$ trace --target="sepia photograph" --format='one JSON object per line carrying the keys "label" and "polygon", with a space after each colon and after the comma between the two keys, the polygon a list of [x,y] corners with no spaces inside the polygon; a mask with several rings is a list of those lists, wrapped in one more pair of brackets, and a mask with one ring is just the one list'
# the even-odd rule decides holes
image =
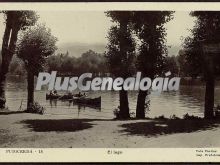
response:
{"label": "sepia photograph", "polygon": [[[220,147],[220,11],[188,10],[190,11],[168,10],[163,10],[66,10],[0,10],[0,140],[0,148],[121,148],[210,148],[207,152],[217,159],[220,153],[210,149]],[[197,155],[202,154],[202,150]]]}

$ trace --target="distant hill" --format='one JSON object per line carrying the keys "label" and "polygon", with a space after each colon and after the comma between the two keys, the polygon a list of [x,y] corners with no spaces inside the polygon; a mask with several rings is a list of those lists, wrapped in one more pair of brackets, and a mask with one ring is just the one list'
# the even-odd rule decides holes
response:
{"label": "distant hill", "polygon": [[92,50],[98,53],[104,53],[106,50],[106,45],[104,44],[93,44],[77,43],[64,43],[66,44],[62,44],[58,46],[57,54],[58,53],[66,53],[68,51],[70,56],[80,57],[82,54],[83,53],[87,52],[88,50]]}
{"label": "distant hill", "polygon": [[[98,53],[104,53],[106,50],[106,45],[104,44],[93,44],[77,43],[66,43],[58,46],[57,54],[58,53],[66,53],[68,51],[70,55],[71,56],[80,57],[82,53],[84,53],[90,49]],[[169,56],[174,56],[178,55],[178,53],[181,48],[181,47],[174,45],[172,45],[168,50]]]}

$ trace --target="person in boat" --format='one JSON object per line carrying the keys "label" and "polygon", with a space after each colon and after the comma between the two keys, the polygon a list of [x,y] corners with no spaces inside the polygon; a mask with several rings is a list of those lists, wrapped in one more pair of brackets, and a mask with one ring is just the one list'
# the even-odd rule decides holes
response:
{"label": "person in boat", "polygon": [[58,94],[56,90],[52,91],[50,93],[51,96],[57,96]]}
{"label": "person in boat", "polygon": [[80,91],[78,94],[78,97],[82,97],[83,96]]}
{"label": "person in boat", "polygon": [[68,96],[72,96],[73,94],[70,92],[67,93]]}
{"label": "person in boat", "polygon": [[50,96],[53,96],[54,94],[54,92],[52,91],[50,91]]}
{"label": "person in boat", "polygon": [[80,91],[79,93],[74,96],[76,97],[80,97],[84,96]]}
{"label": "person in boat", "polygon": [[84,98],[87,97],[86,93],[84,92],[83,96]]}
{"label": "person in boat", "polygon": [[50,91],[49,95],[52,96],[57,96],[58,94],[56,90],[52,91],[54,90]]}
{"label": "person in boat", "polygon": [[70,92],[66,92],[68,93],[66,94],[68,98],[72,98],[73,96],[74,95]]}

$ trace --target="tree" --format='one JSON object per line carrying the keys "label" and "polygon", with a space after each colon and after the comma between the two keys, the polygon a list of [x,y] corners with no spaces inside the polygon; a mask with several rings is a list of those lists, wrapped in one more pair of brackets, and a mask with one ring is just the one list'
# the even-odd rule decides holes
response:
{"label": "tree", "polygon": [[24,75],[26,74],[25,69],[23,63],[23,61],[19,58],[17,56],[13,56],[13,57],[10,64],[9,70],[9,74],[16,75]]}
{"label": "tree", "polygon": [[28,83],[28,98],[27,109],[28,111],[28,107],[34,103],[34,76],[44,69],[46,62],[47,57],[53,54],[57,48],[56,46],[57,38],[52,35],[50,29],[47,28],[43,25],[38,25],[31,28],[28,28],[28,30],[24,32],[21,38],[18,43],[18,49],[17,53],[18,57],[22,59],[24,62],[26,69],[28,73],[27,79]]}
{"label": "tree", "polygon": [[177,76],[179,73],[179,71],[178,60],[176,56],[167,56],[164,60],[164,67],[163,72],[165,72],[165,73],[169,71],[171,72],[173,76]]}
{"label": "tree", "polygon": [[56,55],[52,56],[51,56],[47,59],[48,67],[48,71],[50,72],[54,70],[58,71],[59,74],[66,75],[72,75],[79,76],[83,73],[87,72],[91,72],[95,74],[97,74],[102,73],[102,74],[106,73],[107,70],[105,58],[103,54],[100,54],[95,52],[91,50],[90,50],[80,55],[82,56],[77,58],[73,56],[69,56],[68,53],[64,54],[60,53]]}
{"label": "tree", "polygon": [[214,105],[214,98],[215,80],[215,76],[220,74],[220,56],[216,55],[217,54],[208,53],[203,51],[203,48],[205,44],[213,45],[218,44],[220,43],[220,12],[216,11],[195,11],[190,13],[191,15],[192,16],[197,18],[196,23],[192,30],[191,31],[192,35],[191,36],[186,38],[184,42],[184,47],[186,52],[187,60],[196,71],[198,71],[198,74],[202,73],[204,77],[206,82],[205,103],[205,109],[204,114],[205,118],[210,119],[214,117],[214,113],[213,109]]}
{"label": "tree", "polygon": [[0,108],[4,108],[5,106],[6,100],[5,96],[6,80],[6,75],[8,72],[10,63],[13,56],[15,52],[16,45],[18,33],[20,30],[24,30],[29,26],[30,26],[34,25],[38,18],[38,17],[34,11],[6,11],[4,12],[3,12],[5,16],[5,30],[3,38],[2,49],[1,56],[2,54],[2,61],[0,73]]}
{"label": "tree", "polygon": [[90,72],[95,73],[104,72],[106,69],[103,64],[105,63],[105,59],[104,59],[103,55],[97,53],[92,50],[90,50],[82,54],[80,58],[78,60],[79,63],[82,68],[81,67],[81,72],[84,73],[89,71]]}
{"label": "tree", "polygon": [[[109,43],[107,46],[108,52],[107,50],[106,56],[108,65],[111,73],[115,76],[124,78],[124,79],[132,75],[134,71],[135,65],[134,67],[135,53],[135,43],[133,38],[132,37],[131,20],[132,12],[126,11],[110,11],[112,12],[107,12],[107,16],[111,18],[114,23],[117,25],[113,25],[110,30],[108,36]],[[122,90],[119,91],[120,105],[119,118],[124,119],[129,118],[130,116],[129,111],[128,98],[127,91],[125,91],[122,86]]]}
{"label": "tree", "polygon": [[[137,70],[141,72],[143,77],[149,77],[153,79],[155,75],[159,74],[162,72],[164,64],[164,60],[167,54],[166,41],[165,36],[166,38],[166,30],[164,26],[166,23],[172,19],[172,13],[174,12],[166,11],[135,11],[134,14],[132,22],[133,22],[133,27],[141,43],[140,44],[139,49],[139,53],[137,57]],[[148,95],[148,91],[144,91],[140,90],[138,95],[136,111],[136,117],[139,118],[145,118],[145,104],[146,96]]]}

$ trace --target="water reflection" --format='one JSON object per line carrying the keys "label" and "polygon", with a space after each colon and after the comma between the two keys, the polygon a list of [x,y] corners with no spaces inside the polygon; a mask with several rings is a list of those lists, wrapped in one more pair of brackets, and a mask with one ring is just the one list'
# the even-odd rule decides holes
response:
{"label": "water reflection", "polygon": [[79,112],[81,109],[85,110],[87,108],[91,108],[95,109],[99,111],[101,111],[101,107],[94,106],[83,104],[78,104],[73,101],[69,100],[65,101],[66,100],[50,99],[52,100],[48,100],[50,104],[50,107],[53,108],[57,108],[58,102],[64,102],[62,103],[69,107],[74,106],[76,106]]}
{"label": "water reflection", "polygon": [[[180,117],[187,113],[199,116],[203,116],[204,106],[204,94],[205,90],[204,86],[181,86],[179,91],[174,92],[162,92],[161,94],[153,92],[149,95],[150,103],[150,111],[146,114],[150,117],[153,117],[163,115],[168,117],[174,114]],[[46,107],[46,113],[51,114],[55,114],[72,115],[73,117],[104,118],[114,118],[113,110],[118,107],[119,103],[119,96],[118,92],[112,91],[107,91],[97,92],[92,91],[87,94],[91,97],[95,97],[102,96],[102,107],[97,109],[98,108],[91,107],[84,105],[78,105],[73,102],[56,100],[46,100],[46,89],[41,91],[35,91],[35,100],[41,104]],[[22,100],[22,108],[25,109],[26,105],[27,92],[26,81],[24,81],[24,78],[14,77],[8,79],[7,89],[6,93],[7,101],[7,105],[11,110],[16,111],[18,110]],[[138,92],[134,91],[129,91],[129,105],[131,112],[135,112],[136,105]],[[218,104],[220,103],[220,87],[217,86],[215,90],[215,103]],[[78,91],[75,92],[78,93]]]}
{"label": "water reflection", "polygon": [[57,107],[57,101],[59,100],[49,100],[51,108],[53,107]]}

